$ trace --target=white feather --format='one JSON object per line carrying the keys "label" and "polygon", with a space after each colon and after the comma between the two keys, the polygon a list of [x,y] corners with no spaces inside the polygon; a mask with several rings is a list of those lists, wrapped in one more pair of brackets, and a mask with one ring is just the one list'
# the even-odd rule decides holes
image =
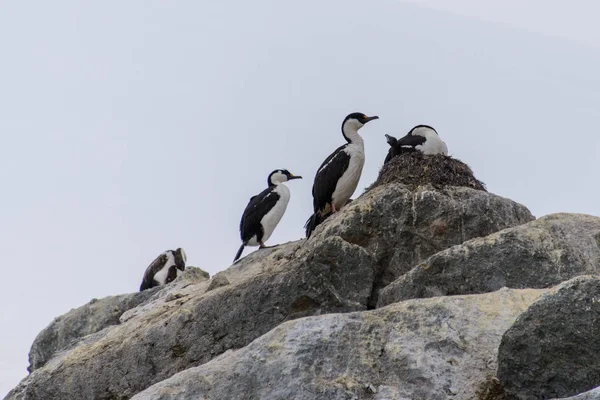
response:
{"label": "white feather", "polygon": [[365,161],[364,146],[362,139],[359,141],[354,141],[347,146],[344,150],[350,157],[348,168],[344,172],[338,181],[335,189],[332,195],[332,200],[337,210],[340,210],[350,198],[356,189],[360,179]]}
{"label": "white feather", "polygon": [[420,136],[425,137],[426,141],[421,145],[415,146],[415,150],[416,149],[427,155],[440,154],[448,155],[448,149],[445,143],[433,129],[426,127],[420,127],[413,130],[412,134]]}

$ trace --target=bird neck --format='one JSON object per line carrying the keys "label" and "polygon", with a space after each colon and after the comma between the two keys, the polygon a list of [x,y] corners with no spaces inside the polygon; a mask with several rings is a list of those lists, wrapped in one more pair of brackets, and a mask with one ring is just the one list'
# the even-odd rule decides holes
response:
{"label": "bird neck", "polygon": [[274,187],[278,187],[278,186],[283,184],[283,182],[279,181],[271,181],[269,185],[269,187],[273,188]]}
{"label": "bird neck", "polygon": [[364,143],[363,138],[359,135],[358,130],[352,127],[345,125],[344,125],[342,129],[342,132],[344,137],[347,141],[349,143],[353,144],[364,145]]}

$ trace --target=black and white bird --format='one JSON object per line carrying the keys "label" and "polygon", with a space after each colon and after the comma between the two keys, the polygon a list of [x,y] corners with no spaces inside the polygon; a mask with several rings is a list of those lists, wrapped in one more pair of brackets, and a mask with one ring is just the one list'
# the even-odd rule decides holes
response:
{"label": "black and white bird", "polygon": [[439,154],[448,155],[448,149],[446,144],[439,136],[437,132],[433,127],[426,125],[417,125],[409,131],[407,135],[399,139],[389,135],[385,134],[388,144],[390,145],[390,149],[384,163],[386,163],[394,157],[399,154],[418,151],[424,154],[429,155]]}
{"label": "black and white bird", "polygon": [[187,258],[185,252],[181,247],[175,250],[167,250],[157,257],[147,268],[144,274],[140,289],[142,291],[157,286],[163,285],[171,282],[184,271]]}
{"label": "black and white bird", "polygon": [[245,246],[255,246],[266,247],[263,243],[269,239],[285,212],[290,198],[290,191],[284,182],[295,179],[302,179],[302,177],[294,175],[285,169],[279,169],[270,173],[267,180],[268,187],[259,194],[251,198],[242,216],[240,224],[240,235],[242,243],[234,259],[234,262],[240,258]]}
{"label": "black and white bird", "polygon": [[309,237],[315,228],[331,213],[337,212],[345,205],[354,192],[359,182],[365,160],[364,143],[358,132],[367,122],[378,119],[378,115],[369,117],[362,113],[350,113],[343,121],[341,131],[347,143],[339,147],[330,155],[326,158],[317,171],[312,189],[314,213],[308,220],[305,226],[306,236]]}

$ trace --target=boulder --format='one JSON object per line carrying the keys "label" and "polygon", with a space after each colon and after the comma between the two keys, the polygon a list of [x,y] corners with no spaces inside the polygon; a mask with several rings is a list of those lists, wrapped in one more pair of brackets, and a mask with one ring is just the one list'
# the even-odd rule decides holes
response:
{"label": "boulder", "polygon": [[572,396],[600,386],[600,341],[598,337],[600,322],[600,276],[581,276],[560,285],[550,293],[544,296],[519,317],[515,323],[503,336],[498,355],[498,377],[509,399],[527,400],[556,398]]}
{"label": "boulder", "polygon": [[309,241],[321,241],[328,237],[338,236],[345,241],[362,247],[373,257],[376,264],[374,290],[369,306],[376,307],[379,290],[407,272],[416,265],[435,253],[474,238],[486,236],[497,231],[530,222],[535,219],[526,207],[505,198],[482,191],[464,187],[445,187],[439,190],[430,185],[421,186],[413,190],[401,183],[392,183],[375,187],[318,226]]}
{"label": "boulder", "polygon": [[470,294],[490,292],[503,287],[518,288],[547,288],[580,275],[600,273],[600,218],[587,215],[565,213],[549,215],[529,223],[497,232],[485,237],[474,239],[435,254],[385,288],[380,295],[378,305],[382,306],[407,299],[446,295]]}
{"label": "boulder", "polygon": [[539,297],[543,290],[504,290],[484,295],[411,300],[376,310],[344,314],[332,314],[286,322],[242,349],[228,352],[204,365],[184,371],[134,396],[133,400],[269,399],[322,400],[362,399],[467,400],[481,399],[496,368],[495,358],[502,335],[511,325],[517,316]]}

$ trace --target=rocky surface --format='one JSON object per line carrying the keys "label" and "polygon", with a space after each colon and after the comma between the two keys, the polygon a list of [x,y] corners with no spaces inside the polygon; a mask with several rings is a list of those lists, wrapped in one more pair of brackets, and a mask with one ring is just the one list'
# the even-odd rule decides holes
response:
{"label": "rocky surface", "polygon": [[228,350],[241,348],[284,322],[310,315],[364,311],[375,306],[379,289],[434,253],[467,240],[530,221],[534,218],[525,207],[505,198],[469,188],[446,188],[437,190],[429,185],[410,190],[402,184],[393,183],[372,189],[318,227],[311,238],[255,252],[208,281],[188,272],[171,284],[160,288],[148,299],[120,316],[118,325],[111,325],[78,341],[75,345],[57,354],[24,380],[6,399],[127,399],[151,385],[166,379],[180,371],[204,364]]}
{"label": "rocky surface", "polygon": [[502,335],[511,325],[517,316],[540,296],[541,290],[503,290],[485,295],[446,297],[407,301],[373,311],[345,314],[335,314],[305,318],[283,324],[242,349],[229,352],[199,367],[186,370],[136,395],[133,400],[267,399],[324,400],[361,399],[470,400],[481,398],[496,367],[496,354]]}
{"label": "rocky surface", "polygon": [[87,304],[57,318],[38,334],[31,348],[29,355],[30,366],[28,367],[29,373],[41,367],[59,351],[64,350],[74,345],[80,338],[97,332],[111,325],[119,325],[119,319],[124,312],[148,300],[156,291],[155,289],[142,292],[107,297],[99,300],[94,298]]}
{"label": "rocky surface", "polygon": [[485,236],[503,229],[523,224],[534,219],[527,208],[510,200],[486,192],[463,187],[448,187],[438,190],[429,184],[412,190],[400,183],[392,183],[387,185],[375,187],[355,201],[345,207],[344,211],[331,217],[316,229],[310,241],[321,241],[327,237],[338,236],[345,241],[362,247],[373,257],[375,265],[374,291],[369,306],[375,307],[379,290],[393,281],[433,254],[473,238]]}
{"label": "rocky surface", "polygon": [[379,307],[395,302],[412,298],[491,292],[503,287],[518,288],[546,288],[580,275],[600,273],[600,218],[581,214],[553,214],[523,225],[501,231],[482,238],[477,238],[437,253],[385,288],[379,299]]}
{"label": "rocky surface", "polygon": [[510,399],[526,400],[555,398],[571,396],[597,387],[600,382],[600,343],[598,336],[600,332],[600,276],[582,276],[566,282],[531,306],[503,336],[498,355],[498,377]]}
{"label": "rocky surface", "polygon": [[566,398],[560,399],[552,399],[555,400],[600,400],[600,387],[599,387],[589,391],[581,394]]}

